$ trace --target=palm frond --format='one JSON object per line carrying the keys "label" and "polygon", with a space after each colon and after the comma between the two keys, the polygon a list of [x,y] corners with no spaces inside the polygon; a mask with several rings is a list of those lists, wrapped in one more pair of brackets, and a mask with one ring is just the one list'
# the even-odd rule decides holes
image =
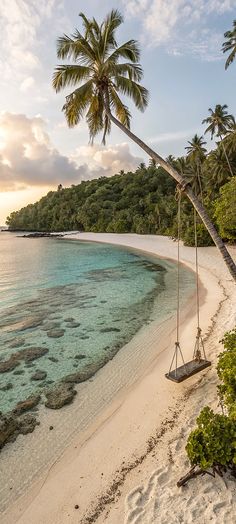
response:
{"label": "palm frond", "polygon": [[139,84],[130,79],[120,75],[117,75],[115,80],[117,89],[122,93],[132,99],[135,105],[139,110],[144,111],[148,103],[148,90]]}
{"label": "palm frond", "polygon": [[102,44],[103,52],[103,56],[106,56],[106,54],[110,46],[116,47],[117,43],[115,37],[115,30],[120,26],[123,21],[123,17],[120,12],[116,9],[112,9],[112,10],[107,16],[102,24],[101,28]]}
{"label": "palm frond", "polygon": [[234,60],[236,56],[236,20],[234,20],[233,23],[233,30],[227,31],[224,33],[224,37],[228,39],[227,41],[222,44],[222,49],[223,53],[225,53],[231,51],[231,52],[226,61],[225,66],[226,70],[229,66]]}
{"label": "palm frond", "polygon": [[96,49],[98,48],[100,35],[99,27],[95,19],[90,20],[86,17],[84,13],[80,13],[79,15],[82,19],[84,28],[85,28],[84,39],[85,40],[89,42],[92,49]]}
{"label": "palm frond", "polygon": [[116,115],[118,120],[126,127],[127,127],[129,130],[130,126],[131,115],[126,105],[124,104],[123,103],[113,87],[110,87],[109,92],[109,97],[111,108],[114,109]]}
{"label": "palm frond", "polygon": [[88,125],[91,143],[93,143],[93,141],[96,135],[101,132],[104,128],[104,108],[103,99],[101,94],[95,92],[90,99],[89,106],[89,108],[86,115],[86,120]]}
{"label": "palm frond", "polygon": [[142,67],[138,64],[130,63],[120,63],[118,64],[110,65],[109,69],[110,69],[111,73],[114,72],[114,76],[117,75],[126,76],[131,80],[138,81],[138,82],[142,79],[143,73]]}
{"label": "palm frond", "polygon": [[86,110],[90,102],[93,90],[93,85],[92,80],[90,80],[84,84],[66,97],[66,102],[62,109],[65,114],[67,122],[69,127],[73,127],[78,124],[83,117]]}
{"label": "palm frond", "polygon": [[121,58],[127,59],[134,63],[138,62],[140,58],[140,52],[138,44],[136,40],[129,40],[120,46],[116,48],[114,52],[109,56],[107,60],[112,61],[116,64],[119,60]]}
{"label": "palm frond", "polygon": [[81,81],[89,78],[91,71],[89,67],[80,65],[70,65],[66,64],[64,65],[60,65],[56,67],[53,77],[53,88],[58,92],[67,86],[73,86],[80,83]]}

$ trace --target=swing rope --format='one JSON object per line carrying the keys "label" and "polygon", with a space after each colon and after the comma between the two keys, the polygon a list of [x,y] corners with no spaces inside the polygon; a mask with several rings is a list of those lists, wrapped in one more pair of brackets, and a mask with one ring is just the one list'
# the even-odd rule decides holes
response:
{"label": "swing rope", "polygon": [[180,311],[180,246],[181,224],[181,187],[177,186],[176,193],[175,197],[178,202],[177,222],[178,226],[177,233],[177,300],[176,323],[176,337],[175,348],[169,370],[169,375],[171,371],[175,359],[175,375],[177,374],[178,360],[178,352],[180,353],[185,370],[187,372],[186,366],[183,355],[180,345],[179,338]]}
{"label": "swing rope", "polygon": [[[180,247],[181,225],[181,194],[184,192],[186,185],[178,185],[176,189],[176,193],[175,197],[178,202],[177,222],[178,224],[177,247],[177,300],[176,323],[176,339],[174,352],[170,366],[169,371],[165,376],[167,378],[176,382],[180,382],[185,379],[203,369],[210,366],[211,362],[207,361],[204,346],[200,325],[200,314],[199,279],[198,247],[197,234],[197,217],[195,207],[194,210],[194,229],[195,251],[196,298],[197,318],[197,332],[193,354],[192,361],[185,363],[179,340],[180,312]],[[180,355],[183,364],[178,367],[178,355]],[[176,367],[172,370],[173,365]],[[202,352],[204,357],[202,359]]]}
{"label": "swing rope", "polygon": [[205,351],[203,340],[201,333],[200,322],[200,311],[199,288],[199,274],[198,253],[197,230],[197,217],[195,207],[194,209],[194,225],[195,247],[195,270],[196,280],[196,292],[197,326],[197,332],[195,345],[193,355],[193,359],[199,362],[201,361],[201,350],[202,348],[203,355],[205,360],[206,360],[206,356]]}

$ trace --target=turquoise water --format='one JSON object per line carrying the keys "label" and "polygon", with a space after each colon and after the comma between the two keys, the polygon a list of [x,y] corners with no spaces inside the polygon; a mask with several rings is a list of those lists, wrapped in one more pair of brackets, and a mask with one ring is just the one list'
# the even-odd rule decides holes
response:
{"label": "turquoise water", "polygon": [[[151,257],[110,245],[50,238],[26,239],[12,233],[0,233],[0,291],[1,295],[0,312],[0,386],[1,394],[0,411],[5,412],[13,409],[17,402],[36,392],[42,393],[47,388],[74,372],[82,372],[87,380],[111,359],[122,346],[131,339],[138,330],[154,316],[161,319],[173,312],[175,307],[176,267],[174,263]],[[193,274],[185,269],[181,269],[181,280],[184,293],[183,297],[192,290],[194,282]],[[42,372],[40,380],[35,380],[35,372]],[[3,367],[10,362],[14,364],[7,370]]]}

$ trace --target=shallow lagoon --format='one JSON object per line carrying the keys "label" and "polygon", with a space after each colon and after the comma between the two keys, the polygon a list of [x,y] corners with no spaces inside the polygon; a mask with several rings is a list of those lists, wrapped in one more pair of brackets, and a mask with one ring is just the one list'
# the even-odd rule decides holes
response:
{"label": "shallow lagoon", "polygon": [[[4,362],[17,363],[0,374],[1,403],[0,410],[6,412],[13,409],[16,403],[34,393],[43,391],[70,374],[81,373],[85,379],[89,379],[93,374],[115,355],[118,350],[128,342],[141,327],[155,316],[161,320],[173,313],[175,307],[176,267],[174,263],[122,248],[109,245],[50,238],[26,239],[12,233],[0,233],[0,289],[1,293],[0,320],[1,343],[0,350],[0,370],[4,368]],[[190,292],[194,284],[194,276],[190,271],[181,268],[181,279],[185,294]]]}

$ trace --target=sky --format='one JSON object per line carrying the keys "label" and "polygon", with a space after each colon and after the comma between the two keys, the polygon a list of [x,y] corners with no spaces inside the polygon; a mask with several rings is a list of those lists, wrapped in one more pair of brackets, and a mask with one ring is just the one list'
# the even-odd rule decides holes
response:
{"label": "sky", "polygon": [[[0,71],[0,224],[4,224],[7,214],[37,200],[60,184],[66,187],[84,180],[115,174],[122,170],[133,170],[143,161],[149,161],[143,152],[118,129],[113,129],[104,147],[98,138],[93,146],[90,145],[85,121],[74,129],[68,129],[62,109],[65,97],[69,90],[56,94],[51,85],[54,67],[59,63],[56,54],[56,39],[64,33],[71,34],[76,27],[81,28],[79,12],[84,12],[88,18],[93,16],[100,22],[112,8],[118,8],[124,16],[124,24],[118,29],[118,43],[134,38],[139,41],[141,48],[141,62],[144,72],[142,84],[150,90],[149,106],[144,113],[138,112],[130,102],[132,121],[130,129],[164,157],[170,154],[177,156],[185,154],[185,146],[195,133],[204,134],[204,126],[200,123],[208,114],[208,108],[220,104],[228,103],[229,113],[236,115],[236,62],[225,71],[224,66],[226,57],[221,52],[224,32],[230,29],[236,16],[236,0],[112,0],[20,0],[0,0],[0,30],[1,38]],[[208,137],[208,148],[213,147]]]}

